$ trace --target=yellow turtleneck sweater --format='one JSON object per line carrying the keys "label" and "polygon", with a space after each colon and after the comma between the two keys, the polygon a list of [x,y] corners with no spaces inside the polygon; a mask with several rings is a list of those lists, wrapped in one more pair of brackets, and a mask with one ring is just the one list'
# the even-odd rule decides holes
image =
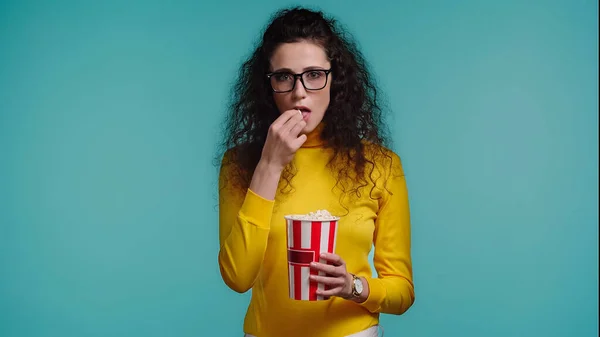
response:
{"label": "yellow turtleneck sweater", "polygon": [[[406,184],[399,156],[390,151],[391,163],[377,163],[381,173],[375,189],[370,194],[372,183],[361,191],[360,196],[340,203],[340,195],[333,190],[337,178],[326,167],[332,151],[323,148],[318,129],[309,135],[307,140],[293,158],[297,172],[292,181],[294,191],[289,194],[278,192],[274,200],[267,200],[250,190],[240,191],[226,184],[220,192],[220,251],[218,257],[221,273],[226,284],[235,291],[244,292],[252,288],[252,295],[245,319],[244,332],[260,337],[343,337],[378,324],[379,313],[402,314],[411,306],[415,298],[412,277],[412,267],[410,249],[410,218]],[[336,297],[321,301],[302,301],[289,299],[288,282],[286,229],[284,214],[304,214],[324,208],[340,218],[335,252],[346,262],[348,272],[367,278],[370,291],[368,298],[362,304]],[[373,244],[375,248],[373,263],[378,277],[373,277],[368,257]],[[225,183],[229,168],[222,167],[220,180]]]}

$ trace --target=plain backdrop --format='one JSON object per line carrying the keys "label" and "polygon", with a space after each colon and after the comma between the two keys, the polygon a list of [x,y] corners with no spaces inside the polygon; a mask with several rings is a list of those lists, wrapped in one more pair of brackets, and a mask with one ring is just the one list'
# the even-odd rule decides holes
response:
{"label": "plain backdrop", "polygon": [[[0,337],[240,336],[249,294],[237,294],[225,287],[218,272],[217,171],[213,161],[222,119],[239,64],[248,56],[272,12],[293,2],[268,0],[248,1],[20,1],[0,1]],[[337,17],[356,38],[387,100],[395,151],[403,158],[410,193],[413,233],[413,256],[416,303],[404,316],[382,316],[387,337],[494,337],[499,336],[592,337],[598,335],[598,2],[581,0],[481,1],[324,1],[301,2],[316,6]]]}

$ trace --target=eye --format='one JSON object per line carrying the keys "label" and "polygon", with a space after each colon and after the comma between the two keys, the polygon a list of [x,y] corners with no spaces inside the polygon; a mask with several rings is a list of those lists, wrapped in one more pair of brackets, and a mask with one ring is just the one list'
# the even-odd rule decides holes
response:
{"label": "eye", "polygon": [[319,78],[319,77],[323,76],[323,72],[321,71],[311,71],[307,73],[308,77],[308,78],[313,79]]}
{"label": "eye", "polygon": [[291,75],[287,73],[278,73],[273,76],[274,77],[276,81],[283,82],[288,81],[291,79]]}

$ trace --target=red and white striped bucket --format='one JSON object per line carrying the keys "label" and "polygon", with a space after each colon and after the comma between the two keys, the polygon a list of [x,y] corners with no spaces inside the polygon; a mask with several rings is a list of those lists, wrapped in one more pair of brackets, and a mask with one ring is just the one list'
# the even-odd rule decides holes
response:
{"label": "red and white striped bucket", "polygon": [[323,296],[317,296],[316,291],[318,289],[323,290],[328,288],[321,284],[309,280],[309,274],[315,274],[324,275],[324,273],[315,271],[310,268],[310,263],[315,262],[328,263],[320,258],[320,253],[325,252],[334,253],[335,249],[338,223],[339,217],[332,220],[300,220],[289,217],[285,217],[287,225],[288,265],[289,297],[296,300],[306,300],[311,301],[324,300]]}

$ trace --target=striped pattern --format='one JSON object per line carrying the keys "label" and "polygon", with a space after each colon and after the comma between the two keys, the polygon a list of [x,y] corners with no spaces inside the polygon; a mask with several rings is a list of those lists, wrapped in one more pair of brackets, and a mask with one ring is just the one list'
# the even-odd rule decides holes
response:
{"label": "striped pattern", "polygon": [[[337,230],[337,221],[305,221],[286,219],[287,223],[287,239],[288,249],[289,297],[296,300],[307,300],[312,301],[325,299],[321,296],[316,296],[316,289],[323,290],[323,284],[318,284],[309,280],[309,274],[316,274],[309,266],[310,262],[316,262],[327,263],[318,257],[321,252],[334,253]],[[324,275],[321,271],[319,275]]]}

